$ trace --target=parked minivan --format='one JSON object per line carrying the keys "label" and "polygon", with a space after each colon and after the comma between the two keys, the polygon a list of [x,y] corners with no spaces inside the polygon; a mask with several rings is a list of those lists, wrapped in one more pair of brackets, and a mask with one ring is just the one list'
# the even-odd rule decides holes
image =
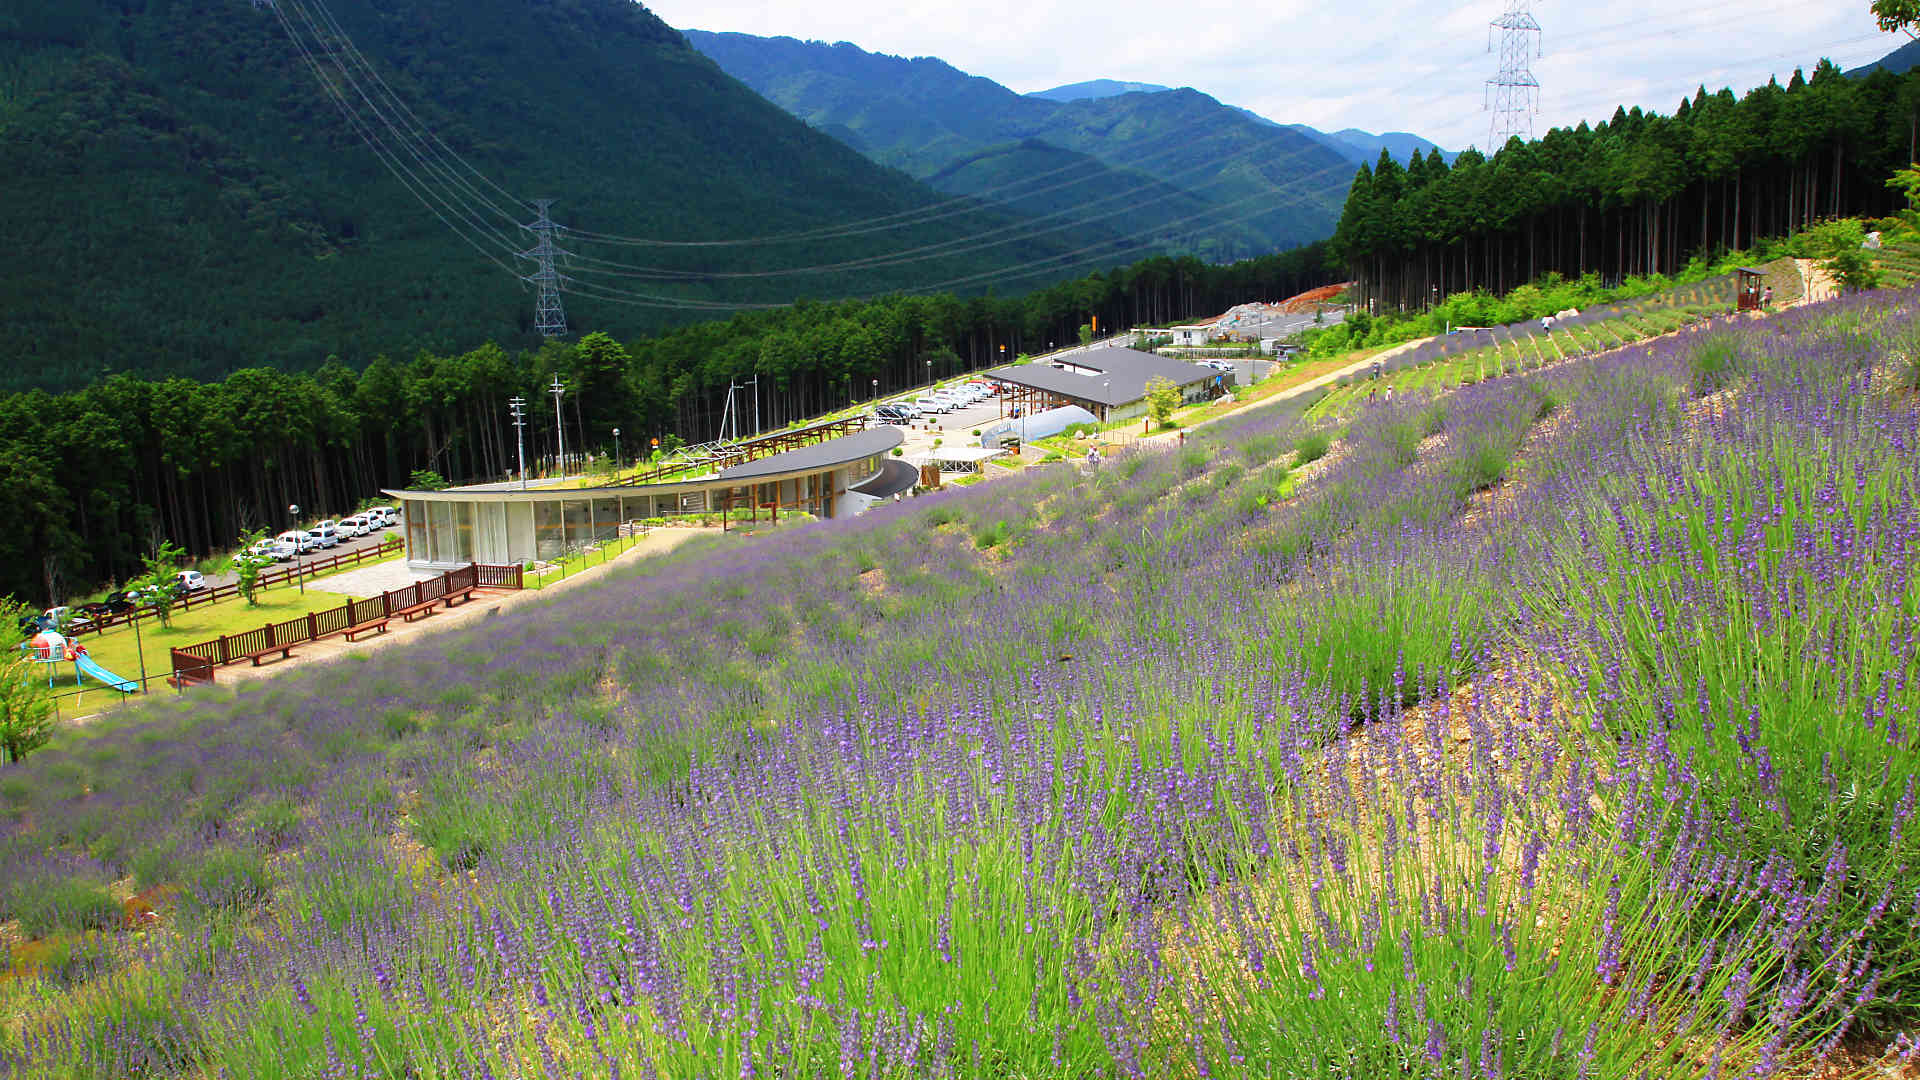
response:
{"label": "parked minivan", "polygon": [[366,519],[358,514],[340,520],[336,525],[344,539],[350,539],[363,536],[372,530]]}
{"label": "parked minivan", "polygon": [[291,548],[296,555],[310,553],[318,548],[318,543],[308,532],[301,530],[291,530],[278,535],[275,539],[276,544]]}
{"label": "parked minivan", "polygon": [[401,512],[398,506],[387,506],[385,507],[377,507],[371,512],[380,514],[381,519],[380,523],[381,527],[392,527],[400,524]]}
{"label": "parked minivan", "polygon": [[336,520],[326,519],[319,522],[309,531],[319,545],[324,548],[335,547],[341,539]]}

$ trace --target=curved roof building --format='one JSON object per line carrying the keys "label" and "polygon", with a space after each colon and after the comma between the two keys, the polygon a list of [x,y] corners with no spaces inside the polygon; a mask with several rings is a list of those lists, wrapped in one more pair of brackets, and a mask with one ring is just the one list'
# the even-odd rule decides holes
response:
{"label": "curved roof building", "polygon": [[694,465],[671,472],[660,470],[597,486],[568,486],[567,480],[538,486],[513,483],[480,484],[435,491],[390,490],[385,493],[403,503],[408,563],[415,568],[447,568],[474,562],[500,564],[556,559],[589,543],[615,540],[626,522],[693,514],[722,514],[723,525],[777,516],[780,511],[802,511],[824,518],[849,516],[913,484],[909,467],[905,487],[889,453],[905,438],[899,428],[877,427],[780,450],[812,432],[832,433],[824,426],[740,444],[717,461],[718,468],[693,476]]}

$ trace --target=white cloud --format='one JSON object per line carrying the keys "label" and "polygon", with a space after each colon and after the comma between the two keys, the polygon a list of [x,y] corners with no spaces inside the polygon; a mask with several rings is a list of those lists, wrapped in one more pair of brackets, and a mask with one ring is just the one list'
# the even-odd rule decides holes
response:
{"label": "white cloud", "polygon": [[[1498,53],[1488,53],[1488,22],[1501,14],[1501,0],[1439,7],[1395,0],[1363,10],[1297,0],[1250,6],[1236,0],[1185,0],[1175,5],[1134,0],[1070,0],[1053,4],[992,0],[961,4],[902,4],[895,0],[820,0],[812,4],[776,4],[762,0],[659,0],[649,8],[675,27],[852,42],[872,52],[934,57],[1022,92],[1099,77],[1192,87],[1282,122],[1302,122],[1326,129],[1407,130],[1454,148],[1485,141],[1484,83],[1498,68]],[[1544,29],[1544,54],[1531,62],[1543,90],[1535,129],[1606,118],[1618,104],[1669,111],[1696,86],[1747,88],[1829,56],[1846,68],[1870,61],[1906,41],[1876,32],[1864,0],[1834,5],[1781,0],[1680,5],[1630,0],[1623,4],[1582,7],[1542,2],[1532,10]]]}

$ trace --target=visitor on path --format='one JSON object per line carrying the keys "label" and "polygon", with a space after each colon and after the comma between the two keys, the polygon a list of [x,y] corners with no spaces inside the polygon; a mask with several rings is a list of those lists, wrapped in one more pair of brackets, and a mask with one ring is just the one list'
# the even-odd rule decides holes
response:
{"label": "visitor on path", "polygon": [[1393,395],[1393,388],[1391,384],[1386,386],[1385,395],[1385,401],[1390,403]]}
{"label": "visitor on path", "polygon": [[1763,310],[1770,309],[1773,299],[1773,291],[1771,285],[1765,287],[1761,297],[1760,304]]}
{"label": "visitor on path", "polygon": [[1553,321],[1551,316],[1546,316],[1542,315],[1541,320],[1541,328],[1544,333],[1550,336]]}

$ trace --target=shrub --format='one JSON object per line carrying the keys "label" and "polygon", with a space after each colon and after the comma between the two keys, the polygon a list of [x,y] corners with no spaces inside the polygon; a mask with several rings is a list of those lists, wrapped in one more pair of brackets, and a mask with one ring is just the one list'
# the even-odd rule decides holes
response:
{"label": "shrub", "polygon": [[1730,332],[1722,332],[1704,335],[1686,351],[1686,360],[1692,393],[1697,397],[1707,395],[1731,383],[1747,367],[1745,338]]}
{"label": "shrub", "polygon": [[273,880],[260,853],[251,849],[222,846],[209,849],[189,859],[183,871],[181,883],[186,897],[203,909],[216,910],[250,906],[266,899]]}
{"label": "shrub", "polygon": [[1295,440],[1295,465],[1303,465],[1324,457],[1330,448],[1332,440],[1332,433],[1324,428],[1303,433]]}
{"label": "shrub", "polygon": [[119,926],[123,916],[121,905],[111,897],[105,887],[91,881],[69,878],[47,883],[35,883],[31,888],[9,889],[8,906],[14,917],[19,918],[23,930],[32,937],[43,937],[58,931],[72,932],[110,929]]}

